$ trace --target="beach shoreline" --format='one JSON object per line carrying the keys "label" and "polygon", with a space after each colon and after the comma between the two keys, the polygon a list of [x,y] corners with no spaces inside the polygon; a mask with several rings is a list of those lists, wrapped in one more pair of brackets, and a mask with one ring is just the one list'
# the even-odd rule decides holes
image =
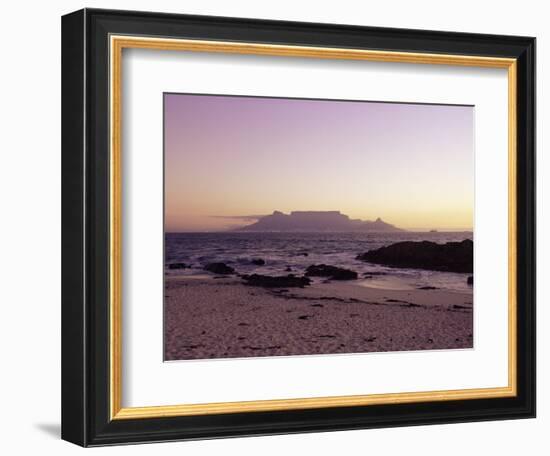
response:
{"label": "beach shoreline", "polygon": [[392,290],[371,287],[352,281],[318,283],[302,288],[280,288],[268,289],[245,285],[240,278],[215,276],[166,276],[164,314],[165,339],[164,354],[165,361],[203,359],[377,352],[473,348],[473,297],[471,291],[425,290],[420,289]]}

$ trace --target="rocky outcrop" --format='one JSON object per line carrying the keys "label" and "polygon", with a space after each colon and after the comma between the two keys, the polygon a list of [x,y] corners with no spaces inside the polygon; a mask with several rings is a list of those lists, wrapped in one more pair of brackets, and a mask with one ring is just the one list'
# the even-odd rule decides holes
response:
{"label": "rocky outcrop", "polygon": [[215,274],[225,275],[234,274],[235,270],[231,267],[226,265],[227,264],[220,262],[216,262],[218,263],[210,263],[205,266],[204,265],[204,270],[211,272]]}
{"label": "rocky outcrop", "polygon": [[264,260],[260,258],[255,258],[257,259],[252,259],[251,262],[253,265],[262,266],[266,264],[265,260]]}
{"label": "rocky outcrop", "polygon": [[358,274],[354,271],[348,269],[322,264],[317,265],[312,265],[307,268],[305,275],[309,277],[327,277],[333,280],[354,280],[358,278]]}
{"label": "rocky outcrop", "polygon": [[301,288],[311,284],[311,280],[307,277],[300,277],[290,274],[286,276],[270,276],[255,274],[250,275],[242,275],[241,277],[245,282],[246,285],[268,288],[282,288],[299,287]]}
{"label": "rocky outcrop", "polygon": [[469,240],[465,240],[461,242],[450,242],[443,244],[439,244],[427,241],[417,242],[408,241],[401,242],[377,249],[366,252],[357,256],[358,260],[395,267],[432,270],[450,272],[469,273],[473,272],[473,241]]}
{"label": "rocky outcrop", "polygon": [[172,270],[185,269],[191,267],[185,263],[177,262],[178,263],[174,263],[168,264],[168,269]]}

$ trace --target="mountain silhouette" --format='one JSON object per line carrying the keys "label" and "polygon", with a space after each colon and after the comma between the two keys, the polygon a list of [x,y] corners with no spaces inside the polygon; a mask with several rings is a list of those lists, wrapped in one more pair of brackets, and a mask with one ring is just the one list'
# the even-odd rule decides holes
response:
{"label": "mountain silhouette", "polygon": [[351,219],[346,215],[340,213],[340,211],[294,211],[288,214],[275,210],[272,214],[262,217],[254,223],[246,226],[235,229],[232,231],[261,232],[386,232],[405,231],[378,218],[374,221],[365,221],[357,219]]}

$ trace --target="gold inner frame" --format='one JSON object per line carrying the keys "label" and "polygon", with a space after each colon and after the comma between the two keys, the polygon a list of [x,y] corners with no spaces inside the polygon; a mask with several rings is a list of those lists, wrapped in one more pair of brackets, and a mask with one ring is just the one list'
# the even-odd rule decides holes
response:
{"label": "gold inner frame", "polygon": [[[517,59],[476,56],[399,52],[265,44],[126,36],[111,35],[110,41],[110,268],[110,419],[125,419],[167,417],[246,412],[303,409],[454,400],[511,397],[517,395],[517,340],[516,329],[517,307],[516,273],[517,263],[516,240],[517,233],[516,222],[516,161],[517,149],[516,130],[517,108]],[[121,195],[122,188],[121,141],[122,51],[126,48],[281,56],[310,58],[356,60],[498,68],[508,69],[508,77],[508,287],[508,385],[504,387],[381,394],[283,399],[235,402],[187,404],[166,406],[122,407],[122,335],[122,261],[121,250],[122,220]]]}

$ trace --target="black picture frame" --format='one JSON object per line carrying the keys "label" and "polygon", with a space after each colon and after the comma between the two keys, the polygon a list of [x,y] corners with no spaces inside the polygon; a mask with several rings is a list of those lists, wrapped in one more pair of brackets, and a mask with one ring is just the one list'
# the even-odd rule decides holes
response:
{"label": "black picture frame", "polygon": [[[535,38],[489,35],[214,17],[90,9],[85,9],[64,16],[62,21],[62,432],[63,439],[85,447],[129,443],[374,428],[535,417],[535,84]],[[198,39],[391,51],[517,58],[517,221],[517,280],[517,395],[513,397],[257,412],[119,420],[110,420],[109,279],[109,38],[113,34]]]}

